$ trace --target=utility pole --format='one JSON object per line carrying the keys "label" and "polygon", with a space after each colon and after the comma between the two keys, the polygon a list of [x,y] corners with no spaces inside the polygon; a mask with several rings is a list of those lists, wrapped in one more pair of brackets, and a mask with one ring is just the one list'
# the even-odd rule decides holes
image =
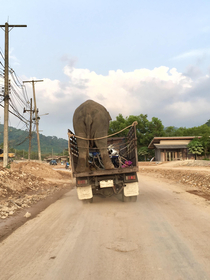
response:
{"label": "utility pole", "polygon": [[9,25],[6,21],[5,25],[0,25],[1,28],[5,28],[5,68],[4,87],[4,137],[3,156],[3,167],[6,167],[8,164],[8,132],[9,112],[9,30],[10,32],[9,28],[11,27],[11,31],[14,27],[27,27],[27,25]]}
{"label": "utility pole", "polygon": [[24,108],[23,113],[26,113],[28,111],[30,112],[30,119],[29,134],[29,142],[28,157],[29,162],[30,160],[31,152],[31,148],[32,132],[32,113],[34,112],[32,108],[32,97],[30,100],[30,110],[27,110]]}
{"label": "utility pole", "polygon": [[31,151],[31,147],[32,133],[32,111],[33,113],[32,106],[32,97],[30,100],[30,120],[29,135],[29,146],[28,155],[28,159],[30,162]]}
{"label": "utility pole", "polygon": [[35,116],[36,129],[37,133],[37,137],[38,151],[38,158],[40,162],[41,160],[41,150],[40,145],[39,130],[39,119],[37,115],[36,97],[35,96],[35,82],[43,82],[43,80],[34,80],[30,81],[23,81],[23,83],[32,83],[33,89],[34,106]]}

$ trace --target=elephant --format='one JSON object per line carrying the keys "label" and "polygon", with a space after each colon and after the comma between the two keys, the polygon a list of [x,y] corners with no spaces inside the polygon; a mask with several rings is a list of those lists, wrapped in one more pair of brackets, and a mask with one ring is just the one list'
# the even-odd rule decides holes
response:
{"label": "elephant", "polygon": [[[78,107],[75,111],[73,117],[73,124],[75,135],[83,138],[90,139],[103,137],[108,135],[109,123],[111,117],[109,113],[104,106],[92,100],[87,100]],[[89,171],[88,161],[89,153],[89,147],[95,145],[99,149],[103,164],[105,169],[115,169],[108,154],[107,145],[107,136],[103,139],[95,140],[94,141],[77,138],[77,142],[79,153],[78,162],[76,168],[76,172],[80,173],[83,172]]]}

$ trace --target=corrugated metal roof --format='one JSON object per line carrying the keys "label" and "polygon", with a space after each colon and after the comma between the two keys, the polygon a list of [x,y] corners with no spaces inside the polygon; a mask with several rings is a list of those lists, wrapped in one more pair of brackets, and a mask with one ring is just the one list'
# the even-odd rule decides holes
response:
{"label": "corrugated metal roof", "polygon": [[187,143],[186,145],[182,144],[178,145],[165,145],[167,144],[163,145],[159,144],[154,144],[154,146],[158,149],[176,149],[187,148]]}

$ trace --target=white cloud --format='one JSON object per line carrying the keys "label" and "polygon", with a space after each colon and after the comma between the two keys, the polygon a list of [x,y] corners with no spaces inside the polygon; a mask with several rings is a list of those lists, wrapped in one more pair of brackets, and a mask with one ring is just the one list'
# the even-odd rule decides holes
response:
{"label": "white cloud", "polygon": [[9,60],[11,61],[11,65],[14,65],[12,66],[16,65],[15,66],[20,65],[20,61],[18,59],[14,54],[13,56],[14,48],[11,48],[9,52]]}
{"label": "white cloud", "polygon": [[176,116],[177,119],[181,120],[184,118],[196,118],[196,117],[201,115],[201,111],[204,114],[209,112],[209,109],[207,105],[206,107],[206,100],[203,98],[198,98],[194,100],[180,101],[176,102],[168,105],[167,109],[168,113],[173,115]]}
{"label": "white cloud", "polygon": [[94,72],[92,72],[87,69],[70,69],[66,66],[64,70],[66,75],[68,75],[71,81],[71,87],[77,88],[81,83],[83,86],[83,92],[87,99],[92,99],[100,103],[101,102],[110,112],[114,117],[120,113],[125,115],[134,114],[140,114],[143,110],[144,114],[150,108],[154,108],[167,100],[171,99],[173,100],[185,95],[186,89],[191,87],[192,82],[190,78],[184,76],[174,68],[170,70],[168,67],[161,66],[152,70],[146,69],[139,69],[129,72],[124,73],[122,70],[110,71],[107,76],[98,75]]}
{"label": "white cloud", "polygon": [[[69,78],[69,83],[63,84],[58,80],[51,80],[45,77],[44,82],[35,84],[36,92],[37,104],[40,114],[49,113],[49,115],[41,117],[40,124],[40,128],[45,135],[55,135],[59,137],[67,138],[67,128],[72,129],[72,117],[75,109],[83,102],[89,98],[105,106],[114,120],[120,112],[125,117],[131,115],[148,114],[149,119],[153,117],[157,117],[162,120],[164,126],[174,125],[175,126],[185,126],[189,127],[201,125],[209,119],[209,114],[210,100],[209,96],[210,86],[210,79],[208,75],[191,78],[180,73],[174,68],[170,69],[163,66],[152,69],[137,69],[132,72],[123,72],[122,70],[110,71],[105,77],[87,69],[78,69],[66,66],[63,71]],[[28,93],[32,95],[32,87],[29,86]]]}

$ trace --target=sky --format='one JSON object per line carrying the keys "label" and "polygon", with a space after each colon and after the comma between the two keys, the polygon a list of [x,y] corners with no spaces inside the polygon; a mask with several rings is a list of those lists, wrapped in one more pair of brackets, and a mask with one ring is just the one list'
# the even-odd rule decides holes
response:
{"label": "sky", "polygon": [[[9,64],[21,81],[36,79],[45,81],[35,84],[36,96],[36,101],[40,116],[39,129],[43,135],[67,139],[67,129],[73,129],[72,119],[75,109],[86,100],[91,99],[105,106],[114,121],[119,114],[125,116],[147,114],[150,121],[153,116],[159,118],[164,126],[187,127],[199,126],[205,123],[210,117],[210,1],[204,0],[166,0],[128,0],[96,0],[59,0],[38,0],[34,1],[18,0],[8,0],[1,3],[0,25],[7,23],[14,25],[27,25],[26,28],[13,28],[9,33]],[[21,129],[22,123],[10,114],[9,125]],[[4,30],[0,29],[0,50],[4,54]],[[32,98],[32,84],[26,84],[28,97]],[[2,124],[4,119],[3,108],[0,107],[0,119]]]}

